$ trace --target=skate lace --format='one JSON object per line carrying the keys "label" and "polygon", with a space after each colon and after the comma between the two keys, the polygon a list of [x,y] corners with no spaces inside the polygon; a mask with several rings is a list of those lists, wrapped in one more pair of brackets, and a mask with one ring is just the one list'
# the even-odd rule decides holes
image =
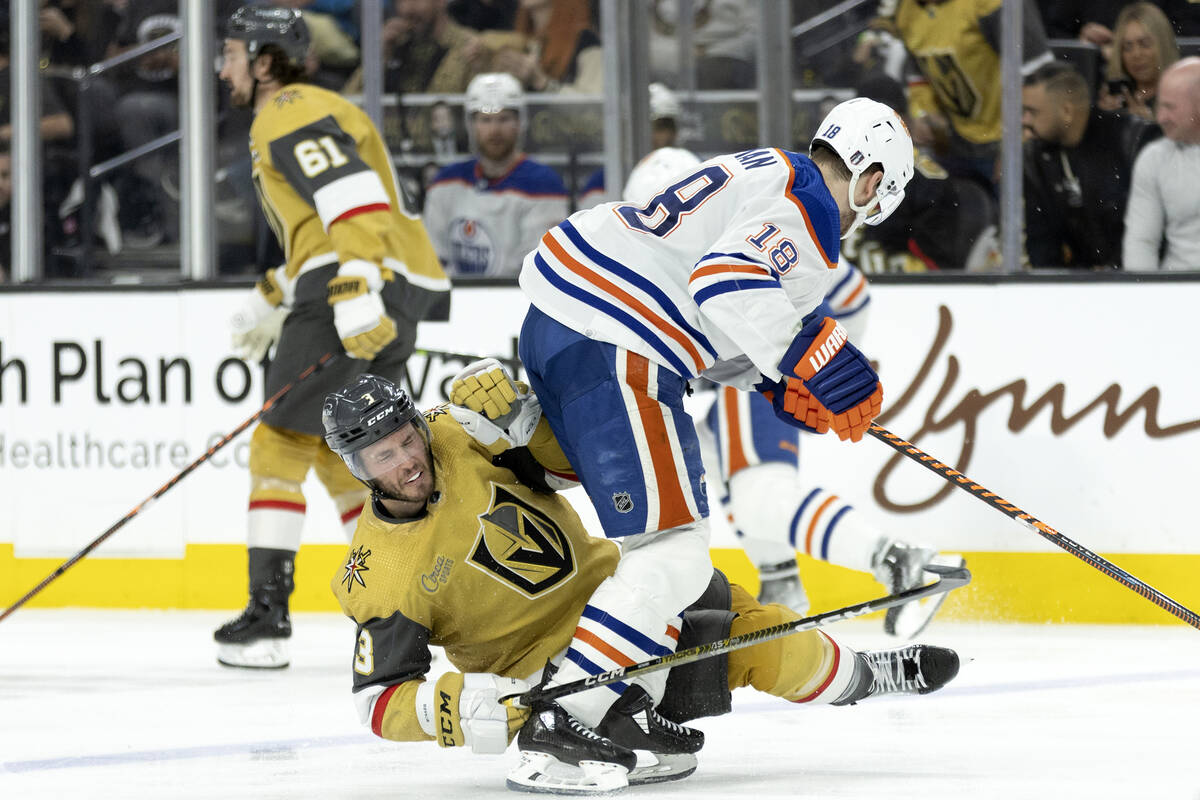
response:
{"label": "skate lace", "polygon": [[582,724],[572,716],[566,715],[568,724],[571,729],[582,736],[592,741],[604,741],[605,739],[590,728]]}
{"label": "skate lace", "polygon": [[907,692],[914,692],[928,687],[919,665],[919,646],[910,646],[893,650],[863,653],[871,664],[874,675],[875,690],[872,694]]}
{"label": "skate lace", "polygon": [[662,716],[655,710],[651,708],[650,713],[657,724],[675,733],[683,735],[687,734],[688,730],[683,726]]}

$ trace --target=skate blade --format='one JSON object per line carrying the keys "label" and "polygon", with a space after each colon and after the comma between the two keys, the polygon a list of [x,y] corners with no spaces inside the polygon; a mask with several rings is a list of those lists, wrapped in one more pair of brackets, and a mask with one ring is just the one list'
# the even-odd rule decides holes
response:
{"label": "skate blade", "polygon": [[635,751],[638,758],[637,764],[627,777],[630,786],[657,783],[683,779],[695,772],[698,763],[695,754],[657,754],[642,750]]}
{"label": "skate blade", "polygon": [[536,793],[581,796],[603,796],[618,793],[629,785],[627,770],[622,766],[606,762],[583,761],[577,766],[561,762],[550,754],[534,752],[521,752],[521,762],[508,773],[506,784],[509,790]]}
{"label": "skate blade", "polygon": [[[923,631],[932,620],[949,595],[948,591],[922,600],[912,602],[886,610],[883,630],[886,634],[903,639],[911,639]],[[941,554],[934,557],[929,563],[936,565],[959,568],[965,566],[965,560],[962,556]]]}
{"label": "skate blade", "polygon": [[255,669],[282,669],[290,664],[287,639],[281,638],[262,639],[246,644],[218,644],[218,661],[222,666]]}

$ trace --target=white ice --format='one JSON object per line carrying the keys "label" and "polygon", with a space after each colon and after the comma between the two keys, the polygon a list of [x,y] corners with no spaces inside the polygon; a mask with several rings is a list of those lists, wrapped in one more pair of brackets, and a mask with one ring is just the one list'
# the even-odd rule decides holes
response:
{"label": "white ice", "polygon": [[[296,614],[291,668],[276,672],[235,671],[216,665],[210,633],[228,614],[213,612],[135,612],[25,609],[0,624],[0,799],[311,798],[315,800],[521,798],[504,788],[504,776],[516,755],[478,756],[429,744],[396,744],[379,740],[359,725],[349,696],[353,625],[334,614]],[[1200,711],[1200,632],[1183,626],[1136,627],[935,624],[920,638],[957,649],[965,662],[958,680],[939,693],[923,697],[884,698],[847,708],[806,708],[740,689],[733,714],[697,723],[708,735],[697,772],[686,781],[627,790],[628,798],[875,798],[927,800],[946,798],[1138,798],[1200,800],[1197,715]],[[894,644],[878,631],[878,622],[859,620],[835,626],[834,635],[861,649]]]}

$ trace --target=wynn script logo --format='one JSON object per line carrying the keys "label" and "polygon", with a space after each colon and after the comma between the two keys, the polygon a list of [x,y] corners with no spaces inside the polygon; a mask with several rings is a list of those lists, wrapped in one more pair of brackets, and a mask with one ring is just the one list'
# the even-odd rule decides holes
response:
{"label": "wynn script logo", "polygon": [[[918,444],[922,436],[962,425],[962,444],[957,461],[951,462],[958,471],[969,474],[979,416],[992,405],[1007,400],[1011,405],[1007,428],[1014,433],[1022,431],[1045,408],[1049,407],[1051,432],[1056,436],[1062,435],[1099,409],[1103,409],[1102,432],[1110,440],[1140,411],[1144,412],[1143,430],[1149,438],[1159,439],[1177,436],[1200,428],[1200,418],[1165,426],[1158,424],[1158,409],[1161,393],[1157,386],[1150,387],[1124,409],[1120,409],[1122,387],[1115,382],[1073,414],[1065,412],[1066,385],[1058,382],[1030,403],[1026,403],[1029,387],[1026,379],[1020,379],[988,392],[970,387],[953,406],[943,413],[943,408],[953,401],[959,374],[959,360],[952,354],[945,356],[945,375],[933,401],[925,411],[922,424],[908,439]],[[925,387],[934,367],[941,359],[953,327],[952,314],[946,306],[939,307],[939,324],[929,351],[909,386],[876,420],[886,428],[890,420],[905,411],[919,391]],[[947,482],[926,500],[904,504],[894,502],[888,498],[886,484],[894,469],[906,459],[895,453],[877,475],[873,488],[874,500],[884,509],[904,513],[921,511],[938,503],[955,488]]]}

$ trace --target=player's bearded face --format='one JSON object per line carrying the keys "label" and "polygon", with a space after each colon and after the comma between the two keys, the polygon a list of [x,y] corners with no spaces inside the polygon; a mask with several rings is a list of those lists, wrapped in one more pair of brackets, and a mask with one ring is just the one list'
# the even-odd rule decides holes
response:
{"label": "player's bearded face", "polygon": [[219,76],[229,87],[232,104],[236,107],[247,107],[253,102],[253,79],[251,75],[247,49],[244,42],[236,40],[226,40],[222,54],[222,64]]}
{"label": "player's bearded face", "polygon": [[520,128],[519,117],[515,110],[503,110],[497,113],[477,113],[474,117],[476,140],[480,155],[488,160],[505,161],[516,151]]}
{"label": "player's bearded face", "polygon": [[423,506],[433,492],[434,486],[434,470],[429,446],[426,439],[414,425],[408,424],[399,430],[362,450],[359,458],[366,478],[373,489],[386,499]]}

